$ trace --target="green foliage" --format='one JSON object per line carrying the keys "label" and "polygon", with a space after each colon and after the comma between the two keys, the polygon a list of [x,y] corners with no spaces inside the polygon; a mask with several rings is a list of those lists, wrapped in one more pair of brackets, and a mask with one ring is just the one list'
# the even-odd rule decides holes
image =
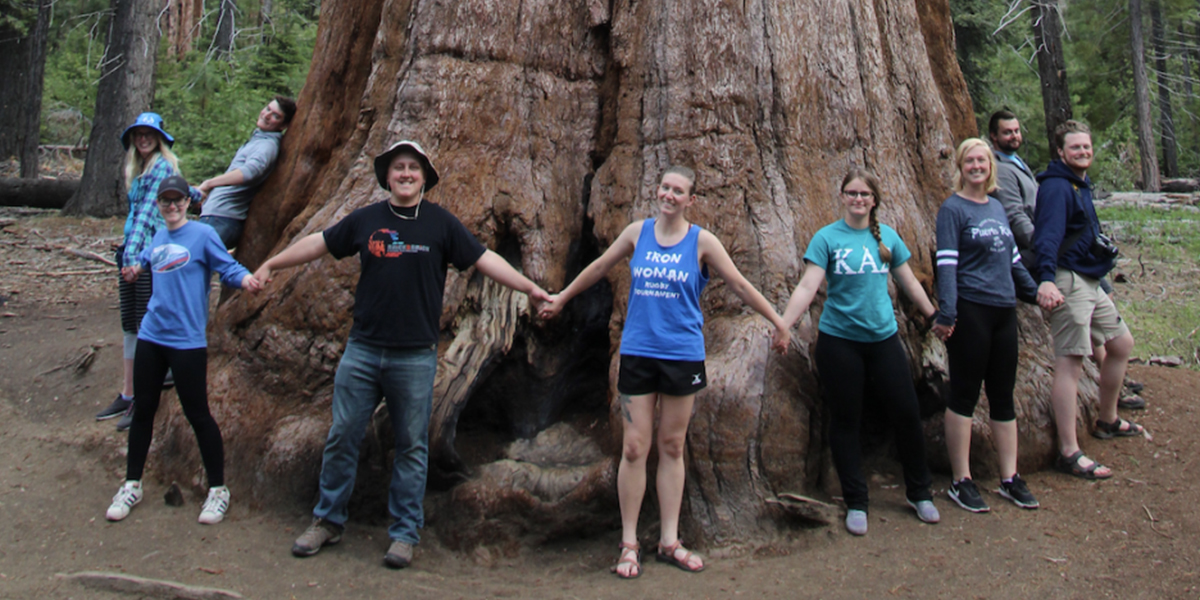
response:
{"label": "green foliage", "polygon": [[1179,209],[1145,208],[1123,206],[1098,210],[1098,215],[1107,228],[1115,233],[1123,255],[1119,260],[1116,271],[1125,274],[1129,284],[1117,284],[1114,298],[1123,317],[1127,321],[1136,340],[1136,355],[1146,357],[1157,355],[1179,355],[1184,357],[1192,368],[1196,368],[1197,326],[1200,322],[1200,304],[1196,300],[1200,291],[1200,214]]}
{"label": "green foliage", "polygon": [[37,5],[27,0],[0,0],[0,35],[20,37],[25,36],[33,25],[37,15]]}
{"label": "green foliage", "polygon": [[[1075,0],[1065,3],[1063,44],[1074,118],[1089,123],[1097,150],[1090,176],[1105,189],[1133,189],[1140,178],[1140,161],[1137,145],[1128,0]],[[974,105],[981,132],[986,132],[987,118],[998,108],[1007,107],[1021,118],[1025,143],[1021,157],[1037,168],[1044,168],[1050,158],[1037,68],[1031,12],[1022,13],[997,32],[1002,21],[1030,5],[1031,0],[950,0],[958,41],[957,53]],[[1197,176],[1200,172],[1200,103],[1194,96],[1200,91],[1200,14],[1195,0],[1162,0],[1167,41],[1167,72],[1162,75],[1171,85],[1182,176]],[[1156,75],[1152,70],[1149,84],[1156,131],[1158,127]],[[1149,1],[1144,2],[1144,36],[1150,44]],[[1154,69],[1152,50],[1146,47],[1147,67]],[[1161,154],[1161,133],[1156,133]]]}
{"label": "green foliage", "polygon": [[[276,0],[271,17],[259,28],[261,3],[257,0],[238,0],[236,47],[227,59],[209,54],[207,41],[212,39],[216,22],[214,14],[204,20],[194,48],[181,58],[170,56],[165,38],[159,50],[155,78],[155,95],[151,109],[164,116],[166,128],[177,140],[174,148],[188,181],[197,182],[223,173],[238,147],[248,139],[260,111],[276,94],[296,97],[306,80],[316,36],[319,0]],[[98,64],[104,51],[109,0],[58,0],[55,20],[51,25],[53,45],[49,50],[46,70],[42,132],[43,144],[73,144],[86,141],[95,103],[96,85],[100,76]]]}

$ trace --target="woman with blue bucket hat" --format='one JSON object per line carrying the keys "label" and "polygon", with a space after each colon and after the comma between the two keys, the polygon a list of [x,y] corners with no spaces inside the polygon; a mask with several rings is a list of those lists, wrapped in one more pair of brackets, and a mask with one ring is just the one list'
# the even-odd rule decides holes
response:
{"label": "woman with blue bucket hat", "polygon": [[[167,133],[161,115],[151,112],[143,112],[122,133],[121,142],[126,151],[124,177],[129,207],[124,229],[124,243],[116,252],[117,267],[123,271],[135,264],[138,255],[147,247],[154,235],[165,223],[155,204],[159,185],[168,176],[181,175],[177,158],[171,150],[175,138]],[[127,429],[132,419],[133,393],[133,367],[138,329],[152,292],[152,277],[140,277],[134,282],[127,282],[118,273],[118,285],[122,329],[124,334],[124,357],[123,388],[111,404],[96,415],[97,421],[122,416],[117,426],[118,431]],[[201,198],[198,190],[192,186],[189,193],[194,202]]]}

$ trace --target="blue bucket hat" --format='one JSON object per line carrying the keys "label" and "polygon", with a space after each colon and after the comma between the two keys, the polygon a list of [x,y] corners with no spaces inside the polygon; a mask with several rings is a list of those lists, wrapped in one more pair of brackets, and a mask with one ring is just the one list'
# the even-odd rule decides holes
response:
{"label": "blue bucket hat", "polygon": [[159,114],[151,112],[144,112],[139,115],[133,124],[129,125],[122,134],[121,141],[124,149],[128,150],[130,143],[130,139],[131,131],[137,127],[146,127],[155,130],[162,136],[168,147],[173,146],[174,138],[163,129],[163,119]]}

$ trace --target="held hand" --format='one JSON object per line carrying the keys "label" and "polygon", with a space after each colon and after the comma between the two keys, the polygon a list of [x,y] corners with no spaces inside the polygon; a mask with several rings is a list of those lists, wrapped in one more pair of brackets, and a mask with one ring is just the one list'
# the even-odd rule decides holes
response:
{"label": "held hand", "polygon": [[1066,300],[1054,282],[1047,281],[1041,283],[1038,288],[1037,295],[1038,304],[1045,310],[1051,310],[1063,303]]}
{"label": "held hand", "polygon": [[134,283],[138,278],[142,269],[137,266],[126,266],[121,269],[122,278],[128,283]]}
{"label": "held hand", "polygon": [[273,274],[271,268],[265,263],[260,266],[258,270],[254,272],[253,277],[259,282],[260,290],[267,284],[271,283]]}
{"label": "held hand", "polygon": [[212,184],[212,178],[201,183],[197,188],[202,194],[205,200],[215,185]]}
{"label": "held hand", "polygon": [[790,344],[791,332],[789,328],[776,327],[772,335],[771,345],[772,349],[781,354],[786,355]]}
{"label": "held hand", "polygon": [[551,301],[551,296],[543,289],[539,286],[535,286],[533,290],[527,294],[532,304],[532,309],[535,311],[539,311],[547,303]]}
{"label": "held hand", "polygon": [[252,294],[256,294],[263,289],[262,283],[252,274],[247,274],[242,278],[241,285],[243,290]]}
{"label": "held hand", "polygon": [[936,323],[931,327],[931,331],[939,340],[945,341],[952,335],[954,327]]}
{"label": "held hand", "polygon": [[558,293],[553,295],[549,296],[547,302],[543,303],[538,313],[540,319],[547,320],[555,318],[561,311],[564,305],[560,300]]}

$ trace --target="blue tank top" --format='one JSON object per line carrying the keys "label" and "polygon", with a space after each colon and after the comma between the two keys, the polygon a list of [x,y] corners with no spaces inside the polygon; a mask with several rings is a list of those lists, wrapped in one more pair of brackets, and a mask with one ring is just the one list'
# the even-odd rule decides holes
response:
{"label": "blue tank top", "polygon": [[698,254],[698,239],[701,228],[691,224],[684,239],[669,248],[658,244],[654,232],[655,219],[646,219],[629,264],[632,278],[620,354],[667,360],[700,361],[705,359],[703,318],[698,299],[709,279],[707,267],[700,268]]}

